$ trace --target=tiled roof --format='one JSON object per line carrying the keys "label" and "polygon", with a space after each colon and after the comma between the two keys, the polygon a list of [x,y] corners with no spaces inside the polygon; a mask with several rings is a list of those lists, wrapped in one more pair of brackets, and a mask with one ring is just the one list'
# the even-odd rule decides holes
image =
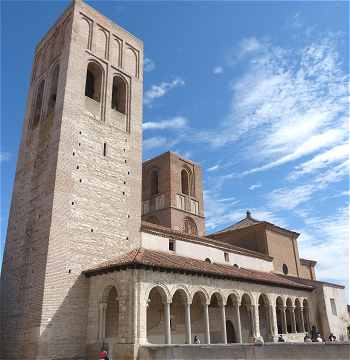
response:
{"label": "tiled roof", "polygon": [[323,281],[307,279],[294,277],[295,276],[287,276],[285,277],[291,280],[291,281],[306,285],[312,286],[315,288],[323,285],[332,287],[344,289],[345,287],[345,286],[333,283]]}
{"label": "tiled roof", "polygon": [[110,272],[117,271],[121,269],[138,267],[153,269],[161,271],[163,270],[191,274],[203,275],[227,279],[264,284],[268,284],[276,286],[301,289],[312,290],[312,286],[298,283],[291,280],[286,277],[273,273],[256,271],[243,268],[239,268],[229,265],[213,263],[187,257],[179,256],[175,254],[165,252],[150,250],[142,248],[138,248],[113,260],[101,264],[93,268],[83,272],[87,277]]}
{"label": "tiled roof", "polygon": [[279,232],[291,234],[297,237],[300,235],[299,233],[283,228],[272,223],[266,221],[262,221],[255,219],[251,216],[250,212],[248,210],[246,217],[243,219],[234,224],[233,224],[228,227],[216,232],[209,235],[207,236],[211,237],[215,237],[217,235],[227,232],[238,230],[252,226],[254,226],[260,224],[266,225],[269,228]]}
{"label": "tiled roof", "polygon": [[214,239],[204,236],[198,236],[187,234],[183,232],[177,231],[170,228],[148,222],[142,221],[141,231],[156,234],[161,236],[174,237],[177,239],[196,243],[226,250],[235,253],[247,256],[263,259],[271,262],[273,258],[265,254],[247,249],[221,241],[218,239]]}

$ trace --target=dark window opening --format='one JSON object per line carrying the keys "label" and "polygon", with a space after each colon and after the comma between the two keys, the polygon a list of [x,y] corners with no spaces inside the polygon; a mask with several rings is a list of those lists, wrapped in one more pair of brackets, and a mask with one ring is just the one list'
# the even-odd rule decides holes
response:
{"label": "dark window opening", "polygon": [[226,252],[224,252],[224,256],[225,262],[229,262],[229,254]]}
{"label": "dark window opening", "polygon": [[102,76],[102,72],[98,65],[94,63],[89,63],[87,70],[85,89],[85,96],[86,96],[96,101],[100,102],[101,94]]}
{"label": "dark window opening", "polygon": [[159,176],[158,171],[153,171],[151,175],[151,194],[154,195],[159,193]]}
{"label": "dark window opening", "polygon": [[181,190],[183,194],[189,194],[189,175],[187,171],[183,169],[181,172]]}
{"label": "dark window opening", "polygon": [[54,114],[57,97],[58,78],[59,76],[59,65],[57,65],[54,70],[52,76],[50,91],[50,93],[48,103],[47,117],[49,121],[50,120]]}
{"label": "dark window opening", "polygon": [[169,251],[175,251],[175,241],[173,240],[169,240]]}
{"label": "dark window opening", "polygon": [[38,124],[40,120],[41,116],[43,100],[43,95],[45,82],[43,79],[39,84],[36,96],[35,106],[35,110],[34,110],[32,127],[35,128]]}
{"label": "dark window opening", "polygon": [[123,114],[127,113],[126,112],[126,98],[127,98],[126,94],[127,90],[126,83],[123,79],[118,76],[113,77],[112,96],[112,101],[111,108]]}
{"label": "dark window opening", "polygon": [[210,264],[211,262],[212,261],[208,258],[206,258],[205,261]]}
{"label": "dark window opening", "polygon": [[283,264],[282,269],[284,274],[287,275],[288,273],[288,266],[285,264]]}
{"label": "dark window opening", "polygon": [[107,152],[107,145],[108,144],[104,143],[103,150],[103,156],[106,156]]}

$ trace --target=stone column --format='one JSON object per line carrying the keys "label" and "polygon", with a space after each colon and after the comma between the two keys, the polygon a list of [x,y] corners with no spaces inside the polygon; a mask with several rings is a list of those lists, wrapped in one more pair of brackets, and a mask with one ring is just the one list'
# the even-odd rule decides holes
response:
{"label": "stone column", "polygon": [[98,322],[99,320],[98,331],[98,336],[99,340],[103,340],[103,303],[99,303],[99,311],[98,315],[99,317]]}
{"label": "stone column", "polygon": [[171,344],[171,333],[170,314],[170,303],[166,302],[168,303],[164,303],[164,316],[165,334],[165,343],[167,344]]}
{"label": "stone column", "polygon": [[276,307],[272,305],[270,305],[270,328],[272,339],[273,341],[277,340],[278,334],[277,316],[276,311]]}
{"label": "stone column", "polygon": [[191,344],[191,340],[192,336],[191,331],[191,311],[190,313],[191,304],[189,303],[185,305],[185,317],[186,335],[186,342],[187,344]]}
{"label": "stone column", "polygon": [[292,305],[290,308],[292,324],[291,323],[292,327],[292,333],[296,333],[296,322],[294,309],[295,309]]}
{"label": "stone column", "polygon": [[227,337],[226,324],[226,320],[225,305],[223,304],[221,304],[222,322],[222,339],[224,344],[227,344]]}
{"label": "stone column", "polygon": [[286,306],[285,308],[285,306],[281,308],[282,314],[282,333],[286,334],[288,333],[287,326],[286,312],[288,311]]}
{"label": "stone column", "polygon": [[106,321],[106,312],[107,304],[105,303],[100,303],[100,340],[102,340],[104,339],[106,334],[105,335]]}
{"label": "stone column", "polygon": [[242,343],[242,336],[241,325],[240,312],[239,307],[240,309],[240,305],[237,303],[235,307],[236,312],[237,326],[237,335],[239,343]]}
{"label": "stone column", "polygon": [[259,311],[258,306],[251,305],[251,312],[250,310],[251,315],[251,319],[252,319],[251,323],[253,331],[253,336],[255,339],[261,337],[260,333],[259,318]]}
{"label": "stone column", "polygon": [[304,318],[303,313],[303,309],[304,308],[300,307],[300,315],[301,327],[301,331],[304,332],[305,332]]}
{"label": "stone column", "polygon": [[210,344],[210,332],[209,319],[209,315],[208,304],[204,304],[203,307],[204,314],[205,326],[205,343]]}

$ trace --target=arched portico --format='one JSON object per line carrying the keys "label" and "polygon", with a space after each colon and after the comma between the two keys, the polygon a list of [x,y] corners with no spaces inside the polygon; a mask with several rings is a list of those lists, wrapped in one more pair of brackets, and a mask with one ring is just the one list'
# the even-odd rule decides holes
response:
{"label": "arched portico", "polygon": [[148,342],[162,344],[162,343],[169,344],[171,343],[170,313],[170,306],[169,297],[167,292],[162,286],[156,285],[150,291],[148,296],[147,305],[147,338]]}
{"label": "arched portico", "polygon": [[242,339],[243,343],[248,342],[253,338],[254,334],[254,326],[253,309],[254,309],[252,300],[250,296],[246,293],[242,296],[242,298],[240,308],[240,315],[241,325]]}
{"label": "arched portico", "polygon": [[210,300],[209,309],[210,338],[212,343],[227,343],[226,324],[226,317],[224,300],[222,295],[218,292],[214,292],[211,296]]}
{"label": "arched portico", "polygon": [[210,330],[209,321],[208,296],[201,290],[199,290],[194,293],[192,300],[192,303],[190,309],[191,324],[192,332],[192,336],[198,336],[201,342],[209,344],[210,342]]}
{"label": "arched portico", "polygon": [[268,298],[266,294],[261,294],[258,299],[259,326],[260,334],[263,337],[264,341],[271,341],[272,333],[271,324],[272,320],[270,318],[270,303]]}

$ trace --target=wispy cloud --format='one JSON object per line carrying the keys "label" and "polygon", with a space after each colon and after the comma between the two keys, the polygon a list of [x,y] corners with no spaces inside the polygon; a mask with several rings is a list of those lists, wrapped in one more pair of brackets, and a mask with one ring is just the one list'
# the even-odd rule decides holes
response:
{"label": "wispy cloud", "polygon": [[177,143],[178,143],[178,140],[176,139],[169,140],[168,138],[164,137],[149,137],[151,138],[144,139],[143,142],[143,149],[146,150],[150,150],[156,148],[160,148],[164,147],[165,148],[169,148],[173,146]]}
{"label": "wispy cloud", "polygon": [[170,91],[175,88],[177,87],[184,86],[185,84],[184,80],[180,78],[177,78],[170,82],[163,82],[158,85],[152,85],[150,89],[147,90],[144,94],[144,104],[150,106],[155,100],[164,96]]}
{"label": "wispy cloud", "polygon": [[309,41],[305,39],[303,47],[281,47],[268,41],[253,37],[242,40],[235,56],[244,57],[246,69],[239,78],[232,81],[232,95],[230,109],[225,119],[213,130],[200,130],[192,137],[193,141],[208,143],[214,147],[223,146],[243,140],[247,154],[255,153],[256,166],[238,175],[242,176],[263,171],[295,161],[311,155],[315,156],[321,151],[325,151],[344,143],[348,133],[348,75],[344,72],[338,49],[342,39],[342,34],[324,33]]}
{"label": "wispy cloud", "polygon": [[298,178],[303,175],[312,173],[335,163],[346,160],[349,156],[350,150],[348,143],[344,143],[336,146],[324,152],[317,155],[310,160],[303,163],[297,166],[295,170],[289,176],[289,180],[294,180]]}
{"label": "wispy cloud", "polygon": [[155,62],[151,59],[146,57],[144,60],[144,71],[146,72],[150,72],[154,70],[155,70],[156,66]]}
{"label": "wispy cloud", "polygon": [[11,158],[11,154],[8,152],[0,152],[0,163],[2,162],[9,161]]}
{"label": "wispy cloud", "polygon": [[214,165],[208,168],[207,170],[208,172],[212,172],[217,170],[221,167],[219,166],[221,165],[218,164]]}
{"label": "wispy cloud", "polygon": [[350,160],[345,160],[345,161],[337,165],[318,174],[310,181],[306,184],[298,185],[294,187],[288,186],[277,189],[266,195],[266,198],[270,207],[276,209],[286,209],[291,210],[310,200],[317,191],[323,190],[333,183],[335,183],[341,180],[346,176],[348,176],[349,166]]}
{"label": "wispy cloud", "polygon": [[334,214],[322,218],[316,217],[307,217],[305,220],[306,228],[301,230],[301,235],[299,239],[300,253],[301,258],[314,259],[318,262],[316,269],[318,279],[338,282],[340,279],[344,284],[348,283],[348,253],[347,249],[349,244],[349,209],[345,207],[337,209]]}
{"label": "wispy cloud", "polygon": [[252,191],[256,189],[261,187],[263,185],[260,183],[256,183],[258,184],[252,184],[251,187],[250,185],[248,189]]}
{"label": "wispy cloud", "polygon": [[178,116],[172,118],[159,121],[155,122],[147,122],[143,123],[143,130],[155,130],[174,129],[182,129],[186,127],[188,122],[188,120],[184,117]]}
{"label": "wispy cloud", "polygon": [[214,66],[213,73],[214,75],[218,75],[223,73],[224,71],[223,67],[221,66],[216,66],[215,68]]}

